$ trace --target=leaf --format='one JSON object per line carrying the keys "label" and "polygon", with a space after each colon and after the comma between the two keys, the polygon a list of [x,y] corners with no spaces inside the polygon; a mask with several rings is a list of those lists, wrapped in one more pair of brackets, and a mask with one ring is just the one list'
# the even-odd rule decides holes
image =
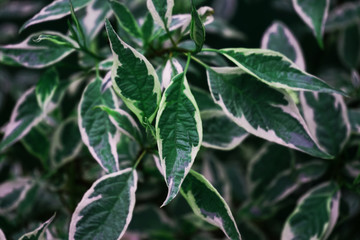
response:
{"label": "leaf", "polygon": [[81,136],[79,131],[78,122],[76,118],[68,118],[59,125],[56,129],[54,133],[51,141],[50,150],[50,155],[51,163],[54,168],[60,167],[73,159],[78,155],[81,150],[82,146]]}
{"label": "leaf", "polygon": [[205,28],[201,19],[192,1],[191,21],[190,26],[190,35],[191,39],[195,42],[196,48],[196,52],[200,52],[202,48],[205,41]]}
{"label": "leaf", "polygon": [[221,110],[221,107],[217,104],[214,101],[212,97],[209,92],[199,88],[195,87],[192,86],[191,90],[194,96],[198,106],[200,110],[200,112],[212,111]]}
{"label": "leaf", "polygon": [[147,7],[154,20],[160,27],[164,29],[168,29],[170,26],[172,18],[172,13],[174,5],[174,0],[147,0]]}
{"label": "leaf", "polygon": [[351,126],[351,132],[353,133],[360,134],[360,109],[349,109],[348,112],[348,116]]}
{"label": "leaf", "polygon": [[[52,65],[58,62],[73,52],[74,48],[78,48],[78,44],[68,37],[56,32],[46,31],[48,32],[36,33],[31,35],[22,42],[17,44],[8,45],[0,46],[0,63],[17,66],[20,65],[29,68],[44,68],[48,66]],[[51,40],[41,38],[45,35],[52,35]],[[67,44],[59,45],[54,43],[55,39],[59,42]]]}
{"label": "leaf", "polygon": [[192,170],[191,170],[186,178],[182,184],[181,193],[188,203],[196,215],[200,217],[207,222],[220,228],[229,239],[242,239],[236,225],[236,223],[228,206],[224,200],[212,185],[200,174]]}
{"label": "leaf", "polygon": [[360,25],[358,24],[353,24],[343,29],[340,33],[338,40],[338,54],[340,58],[340,59],[345,66],[350,69],[357,69],[360,63],[360,47],[358,43],[360,42]]}
{"label": "leaf", "polygon": [[144,43],[150,42],[149,41],[152,35],[154,27],[154,22],[152,17],[150,13],[148,12],[145,17],[143,24],[141,28],[142,35]]}
{"label": "leaf", "polygon": [[276,51],[284,55],[297,65],[300,69],[305,70],[305,63],[302,51],[300,46],[296,38],[290,30],[284,23],[278,21],[274,21],[271,26],[267,29],[262,38],[261,47],[263,49],[268,49]]}
{"label": "leaf", "polygon": [[27,195],[33,187],[34,186],[34,182],[32,179],[28,178],[17,178],[16,180],[10,181],[5,182],[0,185],[0,214],[3,215],[9,213],[9,212],[14,210],[19,207],[20,203],[25,199]]}
{"label": "leaf", "polygon": [[258,81],[252,76],[237,68],[207,68],[208,83],[213,99],[232,120],[241,127],[250,133],[267,140],[273,142],[307,153],[314,156],[325,158],[332,158],[330,156],[319,149],[303,119],[300,114],[298,109],[292,99],[286,92],[272,88]]}
{"label": "leaf", "polygon": [[203,137],[202,146],[215,149],[222,150],[231,150],[238,146],[249,134],[242,128],[235,124],[232,120],[228,118],[222,110],[204,111],[200,112],[203,128]]}
{"label": "leaf", "polygon": [[111,122],[106,113],[95,107],[99,105],[105,105],[112,108],[117,108],[118,106],[117,100],[115,95],[111,89],[108,89],[102,93],[101,88],[102,83],[100,79],[96,77],[85,89],[79,104],[78,115],[78,123],[82,139],[92,155],[102,168],[107,172],[115,172],[119,170],[118,155],[116,148],[117,143],[119,139],[119,134],[115,126]]}
{"label": "leaf", "polygon": [[302,196],[298,202],[296,208],[288,218],[283,229],[281,240],[288,240],[303,239],[306,240],[325,240],[330,234],[336,223],[339,214],[340,192],[336,183],[332,182],[327,182],[312,189]]}
{"label": "leaf", "polygon": [[37,127],[35,127],[31,129],[31,130],[28,134],[23,137],[21,141],[29,153],[30,153],[37,158],[41,160],[41,162],[46,169],[48,168],[49,150],[50,145],[49,142],[48,137]]}
{"label": "leaf", "polygon": [[99,63],[99,70],[102,70],[107,71],[111,70],[113,63],[113,58],[111,57],[112,58],[108,58],[104,60]]}
{"label": "leaf", "polygon": [[351,128],[348,117],[347,108],[342,96],[335,94],[318,93],[300,92],[300,100],[303,111],[303,114],[312,135],[316,138],[320,145],[322,147],[330,154],[334,156],[339,154],[345,145],[349,138]]}
{"label": "leaf", "polygon": [[221,53],[243,70],[257,79],[273,87],[296,90],[313,91],[343,93],[334,89],[318,78],[303,71],[296,65],[283,55],[272,50],[256,49],[234,48],[230,48],[228,49],[223,49],[219,50]]}
{"label": "leaf", "polygon": [[[33,25],[44,22],[60,19],[70,14],[69,0],[55,0],[50,4],[44,7],[40,12],[24,23],[22,27],[20,28],[20,32],[32,25]],[[76,11],[86,6],[92,0],[72,0],[72,3],[75,10]]]}
{"label": "leaf", "polygon": [[1,228],[0,231],[0,239],[5,240],[6,240],[5,234],[3,232]]}
{"label": "leaf", "polygon": [[106,106],[102,105],[98,107],[107,113],[112,123],[116,126],[119,131],[131,138],[139,143],[142,143],[142,139],[143,139],[141,131],[138,126],[136,122],[129,113],[121,109],[112,109]]}
{"label": "leaf", "polygon": [[37,228],[33,231],[25,234],[18,239],[21,240],[41,240],[45,239],[46,230],[47,230],[49,225],[50,225],[54,218],[55,218],[56,214],[54,214],[51,218],[42,224]]}
{"label": "leaf", "polygon": [[92,239],[121,239],[127,228],[131,220],[135,204],[135,194],[137,187],[137,179],[138,179],[136,171],[130,168],[129,168],[110,174],[104,176],[97,180],[85,194],[73,213],[70,225],[69,236],[69,240]]}
{"label": "leaf", "polygon": [[112,69],[112,80],[115,91],[122,99],[126,105],[138,118],[142,124],[151,123],[155,117],[161,95],[160,83],[157,75],[152,65],[145,57],[121,40],[117,35],[108,20],[106,20],[106,27],[110,43],[114,58],[114,61]]}
{"label": "leaf", "polygon": [[310,0],[292,0],[293,6],[297,13],[306,24],[313,32],[317,40],[320,47],[323,48],[323,41],[322,39],[328,14],[330,0],[318,0],[314,1]]}
{"label": "leaf", "polygon": [[161,89],[166,89],[169,85],[171,83],[171,79],[178,74],[184,71],[181,65],[177,59],[173,58],[170,58],[166,63],[164,68],[162,72],[161,81]]}
{"label": "leaf", "polygon": [[50,68],[52,69],[47,70],[40,78],[37,84],[36,85],[36,89],[35,89],[37,101],[41,109],[46,109],[51,101],[54,95],[59,83],[59,77],[57,72],[54,68]]}
{"label": "leaf", "polygon": [[345,2],[330,12],[326,23],[325,30],[327,31],[331,31],[343,29],[353,24],[359,23],[360,19],[360,3],[358,2]]}
{"label": "leaf", "polygon": [[140,38],[142,37],[142,32],[134,17],[128,8],[122,3],[111,0],[110,3],[111,7],[114,12],[117,19],[121,27],[128,33],[135,37]]}
{"label": "leaf", "polygon": [[202,142],[202,127],[200,113],[195,100],[191,92],[185,75],[182,73],[175,76],[168,87],[165,91],[161,100],[158,114],[156,120],[156,136],[162,168],[165,175],[164,177],[168,187],[168,194],[162,206],[167,205],[178,193],[184,179],[190,170]]}

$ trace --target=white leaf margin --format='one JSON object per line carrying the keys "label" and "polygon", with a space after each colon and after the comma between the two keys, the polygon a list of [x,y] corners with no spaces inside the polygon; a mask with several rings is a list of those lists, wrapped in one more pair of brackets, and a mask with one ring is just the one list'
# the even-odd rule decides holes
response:
{"label": "white leaf margin", "polygon": [[25,234],[18,240],[29,239],[35,235],[35,236],[39,233],[37,232],[41,232],[38,238],[40,240],[45,239],[44,235],[48,227],[51,223],[55,217],[56,216],[56,212],[52,217],[42,224],[37,228],[31,232]]}
{"label": "white leaf margin", "polygon": [[172,13],[174,5],[174,0],[167,0],[167,6],[165,17],[168,20],[166,21],[168,22],[164,23],[156,9],[156,8],[152,0],[147,0],[147,7],[155,22],[164,29],[168,29],[171,23],[172,17]]}

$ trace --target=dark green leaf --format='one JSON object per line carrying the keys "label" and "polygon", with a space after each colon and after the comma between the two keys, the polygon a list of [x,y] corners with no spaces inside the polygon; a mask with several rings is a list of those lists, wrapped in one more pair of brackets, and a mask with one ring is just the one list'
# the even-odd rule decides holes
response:
{"label": "dark green leaf", "polygon": [[196,48],[196,52],[200,52],[202,48],[205,41],[205,28],[201,19],[194,5],[192,7],[191,18],[190,31],[190,35],[191,39],[195,42]]}
{"label": "dark green leaf", "polygon": [[52,69],[47,70],[40,78],[36,86],[35,92],[36,92],[37,101],[39,105],[43,111],[47,108],[51,100],[54,95],[59,83],[59,77],[57,72],[54,68],[50,68]]}

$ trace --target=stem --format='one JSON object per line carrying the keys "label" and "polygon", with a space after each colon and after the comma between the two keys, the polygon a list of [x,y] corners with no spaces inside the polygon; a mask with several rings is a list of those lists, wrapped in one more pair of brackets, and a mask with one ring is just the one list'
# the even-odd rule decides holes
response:
{"label": "stem", "polygon": [[219,53],[220,51],[216,49],[206,48],[204,48],[203,47],[202,52],[214,52]]}
{"label": "stem", "polygon": [[133,169],[137,169],[136,168],[142,159],[145,155],[147,151],[145,150],[143,150],[137,159],[133,167]]}
{"label": "stem", "polygon": [[81,51],[91,56],[97,60],[98,61],[104,60],[103,59],[103,58],[99,56],[85,48],[82,47],[78,48],[73,48],[79,51]]}
{"label": "stem", "polygon": [[190,64],[191,57],[192,57],[191,53],[188,53],[187,56],[188,56],[186,64],[184,71],[184,75],[186,75],[188,68]]}
{"label": "stem", "polygon": [[204,63],[204,62],[197,58],[193,56],[191,56],[192,59],[201,65],[205,68],[207,69],[211,67],[210,66]]}
{"label": "stem", "polygon": [[170,39],[170,40],[175,48],[177,47],[177,45],[173,38],[172,37],[170,32],[167,26],[165,26],[165,30]]}

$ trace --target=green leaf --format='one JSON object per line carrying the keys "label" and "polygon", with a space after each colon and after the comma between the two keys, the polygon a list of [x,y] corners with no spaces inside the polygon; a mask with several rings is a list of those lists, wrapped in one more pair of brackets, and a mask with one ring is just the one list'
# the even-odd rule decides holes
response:
{"label": "green leaf", "polygon": [[[46,31],[48,32],[36,33],[31,35],[22,42],[17,44],[8,45],[0,46],[0,63],[17,66],[21,65],[28,68],[44,68],[58,62],[67,56],[74,51],[74,48],[78,48],[78,44],[71,39],[59,33]],[[42,38],[46,35],[51,35],[51,41],[47,38]],[[67,44],[60,45],[54,42],[55,40],[62,43],[66,43]]]}
{"label": "green leaf", "polygon": [[146,43],[150,40],[150,39],[152,35],[154,27],[154,22],[152,17],[150,13],[148,12],[145,17],[144,22],[141,28],[142,36],[145,44]]}
{"label": "green leaf", "polygon": [[351,126],[351,132],[353,133],[360,134],[360,109],[349,109],[348,111],[348,115]]}
{"label": "green leaf", "polygon": [[88,148],[90,152],[95,159],[106,172],[115,172],[119,170],[118,155],[116,148],[117,143],[119,139],[119,134],[115,126],[111,122],[106,113],[100,109],[95,107],[99,105],[105,105],[111,108],[117,108],[118,106],[117,100],[115,95],[111,89],[106,89],[103,93],[101,90],[102,83],[100,79],[96,78],[85,89],[79,104],[78,117],[78,123],[82,139],[84,143]]}
{"label": "green leaf", "polygon": [[[20,32],[32,25],[33,25],[44,22],[60,19],[70,14],[69,0],[55,0],[50,4],[44,7],[40,12],[24,23],[24,25],[20,28]],[[73,5],[75,10],[76,11],[84,7],[90,2],[93,0],[72,0]]]}
{"label": "green leaf", "polygon": [[45,168],[48,168],[49,150],[50,146],[48,138],[38,127],[35,127],[31,129],[31,130],[28,134],[24,136],[21,141],[29,153],[41,160],[41,162]]}
{"label": "green leaf", "polygon": [[47,70],[40,78],[37,84],[36,85],[36,89],[35,89],[37,101],[41,109],[46,109],[51,101],[59,84],[59,77],[57,72],[54,68],[50,68],[52,69]]}
{"label": "green leaf", "polygon": [[330,0],[318,0],[314,1],[310,0],[292,0],[293,6],[297,13],[306,24],[311,29],[317,40],[320,47],[323,48],[323,42],[322,38],[323,36],[325,25],[327,19],[330,2]]}
{"label": "green leaf", "polygon": [[137,175],[136,171],[130,168],[128,168],[123,170],[110,174],[104,176],[96,181],[85,194],[73,213],[70,225],[69,236],[69,240],[92,239],[121,239],[125,232],[131,220],[135,203],[135,194],[137,187]]}
{"label": "green leaf", "polygon": [[111,70],[113,63],[113,57],[106,59],[100,62],[99,65],[99,70],[102,70],[107,71]]}
{"label": "green leaf", "polygon": [[117,128],[119,131],[131,138],[139,143],[142,143],[142,139],[143,139],[141,131],[138,126],[136,122],[130,114],[125,111],[121,109],[112,109],[106,106],[102,105],[98,107],[104,111],[108,114],[111,121]]}
{"label": "green leaf", "polygon": [[159,79],[152,65],[145,57],[121,40],[117,35],[108,20],[106,20],[106,27],[114,59],[111,78],[112,77],[113,86],[116,92],[122,99],[129,109],[137,116],[141,123],[151,123],[155,116],[161,96],[161,91]]}
{"label": "green leaf", "polygon": [[302,196],[298,202],[296,208],[288,218],[282,232],[281,240],[293,240],[297,239],[310,240],[323,240],[327,239],[335,225],[339,214],[340,193],[339,188],[335,182],[327,182],[312,189]]}
{"label": "green leaf", "polygon": [[199,88],[195,87],[192,86],[191,89],[192,92],[199,108],[200,110],[200,112],[211,111],[221,110],[221,107],[215,103],[210,93],[209,92]]}
{"label": "green leaf", "polygon": [[320,146],[326,150],[330,154],[334,156],[339,154],[345,145],[349,138],[351,128],[348,116],[346,105],[342,96],[335,94],[300,92],[300,100],[303,111],[303,114],[311,133],[317,140]]}
{"label": "green leaf", "polygon": [[200,217],[207,222],[220,228],[229,239],[241,239],[236,223],[228,206],[224,200],[216,190],[202,175],[191,170],[186,178],[182,184],[181,193],[187,201],[192,209],[196,215]]}
{"label": "green leaf", "polygon": [[18,239],[21,240],[41,240],[45,239],[45,237],[46,231],[53,220],[55,218],[56,214],[56,212],[51,218],[42,224],[37,228],[31,232],[25,234]]}
{"label": "green leaf", "polygon": [[276,51],[284,55],[297,65],[300,69],[305,70],[305,63],[302,51],[300,46],[296,38],[290,30],[284,23],[278,21],[274,21],[271,26],[267,29],[262,38],[261,47],[263,49],[268,49]]}
{"label": "green leaf", "polygon": [[222,150],[231,150],[238,146],[249,134],[242,128],[240,127],[227,117],[225,113],[221,110],[211,110],[207,111],[200,111],[203,129],[203,137],[202,146],[209,148],[217,149]]}
{"label": "green leaf", "polygon": [[360,44],[359,46],[360,38],[360,24],[353,24],[341,30],[340,35],[338,39],[338,54],[343,64],[350,69],[357,69],[360,63]]}
{"label": "green leaf", "polygon": [[111,7],[114,12],[117,19],[121,27],[128,33],[135,37],[140,38],[142,37],[142,33],[140,28],[134,17],[130,11],[123,3],[111,0],[110,3]]}
{"label": "green leaf", "polygon": [[233,48],[228,49],[221,49],[220,52],[226,56],[230,60],[243,70],[257,79],[271,86],[278,88],[297,90],[314,91],[326,92],[343,93],[334,89],[318,78],[303,71],[296,65],[283,55],[277,52],[271,50],[257,49]]}
{"label": "green leaf", "polygon": [[347,27],[360,21],[360,3],[358,2],[345,2],[331,11],[329,14],[326,24],[326,26],[325,30],[328,31],[332,31],[346,28]]}
{"label": "green leaf", "polygon": [[190,170],[202,142],[202,127],[200,113],[195,100],[191,92],[185,75],[182,73],[175,76],[168,87],[165,91],[161,100],[158,114],[156,120],[156,137],[158,146],[162,169],[165,174],[164,177],[168,187],[168,194],[162,206],[167,204],[176,196],[180,189],[182,182]]}
{"label": "green leaf", "polygon": [[191,18],[190,31],[190,35],[191,39],[195,42],[196,48],[196,52],[200,52],[202,48],[205,41],[205,28],[201,19],[193,3],[192,4]]}
{"label": "green leaf", "polygon": [[167,30],[170,26],[172,18],[172,13],[174,5],[174,0],[147,0],[147,7],[155,22],[157,24],[162,28]]}
{"label": "green leaf", "polygon": [[33,187],[34,186],[34,182],[32,179],[28,178],[17,178],[16,180],[10,181],[5,182],[0,185],[0,214],[3,215],[8,213],[18,208],[21,202],[24,201],[27,195]]}
{"label": "green leaf", "polygon": [[171,83],[171,79],[178,74],[184,71],[181,65],[177,59],[173,58],[170,58],[166,63],[164,68],[162,72],[161,79],[161,89],[166,89],[169,85]]}
{"label": "green leaf", "polygon": [[208,83],[213,99],[233,121],[248,132],[265,139],[309,154],[315,156],[325,158],[332,158],[330,156],[319,149],[303,119],[300,114],[298,109],[292,99],[286,92],[272,88],[258,81],[252,76],[238,68],[207,68]]}
{"label": "green leaf", "polygon": [[51,142],[50,151],[50,155],[51,163],[54,168],[57,168],[65,164],[75,158],[79,153],[81,151],[82,145],[81,137],[78,126],[78,122],[76,118],[68,118],[59,125],[56,129],[53,135]]}

